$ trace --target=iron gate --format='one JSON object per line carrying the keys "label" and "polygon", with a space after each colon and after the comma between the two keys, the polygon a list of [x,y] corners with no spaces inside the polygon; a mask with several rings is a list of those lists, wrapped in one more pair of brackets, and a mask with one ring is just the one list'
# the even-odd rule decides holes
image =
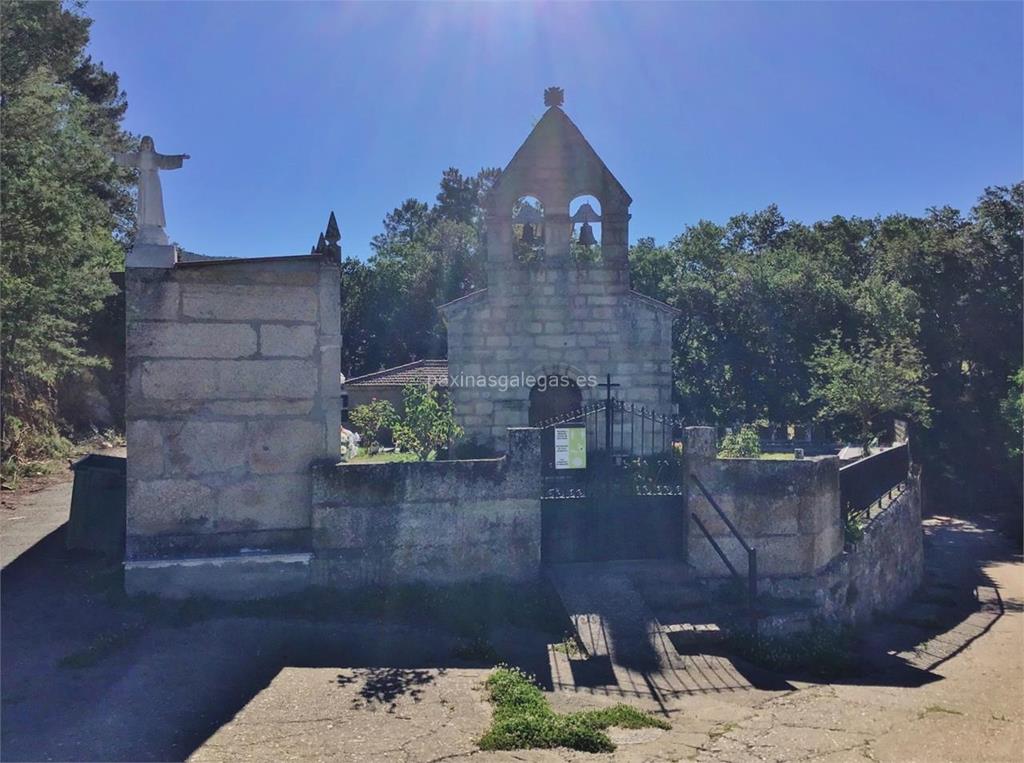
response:
{"label": "iron gate", "polygon": [[[610,392],[604,401],[591,403],[557,418],[541,423],[543,470],[542,517],[542,554],[545,562],[603,561],[618,559],[685,558],[687,523],[685,517],[681,439],[682,432],[679,420],[611,397]],[[565,435],[561,439],[563,453],[555,452],[558,430],[584,430],[586,464],[584,468],[566,468]]]}

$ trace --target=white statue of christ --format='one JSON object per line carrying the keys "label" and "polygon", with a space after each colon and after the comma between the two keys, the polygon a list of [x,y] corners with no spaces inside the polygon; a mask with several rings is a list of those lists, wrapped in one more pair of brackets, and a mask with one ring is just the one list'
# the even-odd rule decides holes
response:
{"label": "white statue of christ", "polygon": [[181,168],[184,160],[191,158],[188,154],[166,155],[155,152],[153,137],[145,136],[141,139],[139,151],[115,154],[114,159],[119,166],[138,168],[137,234],[136,244],[150,244],[167,246],[169,242],[164,228],[166,224],[162,196],[162,191],[158,171]]}

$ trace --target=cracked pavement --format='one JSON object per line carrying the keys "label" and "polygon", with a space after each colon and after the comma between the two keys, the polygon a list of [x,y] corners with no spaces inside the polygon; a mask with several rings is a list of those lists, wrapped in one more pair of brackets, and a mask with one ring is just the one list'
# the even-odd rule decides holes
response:
{"label": "cracked pavement", "polygon": [[[584,665],[550,644],[551,636],[511,626],[488,635],[498,657],[538,675],[556,712],[567,712],[625,702],[668,717],[672,729],[609,730],[619,750],[606,756],[560,750],[483,753],[475,743],[491,719],[482,685],[489,668],[457,659],[460,638],[425,625],[360,621],[337,617],[328,621],[219,616],[169,624],[111,604],[91,584],[92,563],[64,552],[59,527],[67,515],[68,485],[55,485],[25,497],[7,495],[2,608],[2,701],[0,755],[4,760],[321,760],[674,761],[996,761],[1021,759],[1024,697],[1024,569],[1017,548],[984,521],[937,517],[927,521],[926,582],[916,599],[870,631],[863,643],[864,676],[839,682],[813,682],[759,672],[719,654],[679,653],[658,669],[616,664]],[[60,665],[62,658],[105,645],[111,632],[128,636],[78,669]]]}
{"label": "cracked pavement", "polygon": [[[632,686],[576,687],[561,682],[549,695],[554,710],[567,712],[625,701],[669,718],[673,729],[609,730],[618,751],[607,756],[560,750],[479,752],[473,742],[489,724],[490,713],[481,685],[487,670],[433,670],[410,691],[399,694],[393,704],[361,701],[373,671],[340,683],[331,680],[339,671],[287,669],[191,757],[195,761],[227,761],[242,751],[250,760],[526,760],[533,761],[582,760],[750,762],[757,761],[1020,761],[1024,712],[1024,614],[1024,566],[1003,537],[972,523],[951,518],[934,518],[926,523],[929,540],[928,568],[922,593],[896,617],[878,624],[865,642],[865,660],[878,660],[878,667],[844,683],[810,683],[788,678],[785,690],[757,688],[756,681],[742,684],[734,670],[727,681],[683,691],[663,691],[677,685],[670,674],[639,676]],[[564,653],[548,650],[552,674],[571,679]],[[708,664],[730,661],[713,655],[686,655],[678,662]],[[290,724],[309,717],[301,738],[279,736]],[[950,612],[935,614],[936,591],[944,592]],[[312,718],[325,707],[336,708],[331,717]]]}

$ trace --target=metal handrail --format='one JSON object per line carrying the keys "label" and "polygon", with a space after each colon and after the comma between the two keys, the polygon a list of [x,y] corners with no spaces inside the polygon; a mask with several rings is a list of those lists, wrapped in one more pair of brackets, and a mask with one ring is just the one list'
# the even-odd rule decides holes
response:
{"label": "metal handrail", "polygon": [[[757,550],[748,544],[700,480],[692,472],[690,477],[733,535],[738,541],[747,554],[748,566],[748,606],[752,609],[757,596]],[[713,538],[695,512],[691,512],[692,518],[727,566],[734,577],[740,578],[739,573],[728,559],[719,545]]]}
{"label": "metal handrail", "polygon": [[734,577],[740,578],[739,573],[710,533],[704,524],[695,513],[690,513],[693,520],[726,565]]}

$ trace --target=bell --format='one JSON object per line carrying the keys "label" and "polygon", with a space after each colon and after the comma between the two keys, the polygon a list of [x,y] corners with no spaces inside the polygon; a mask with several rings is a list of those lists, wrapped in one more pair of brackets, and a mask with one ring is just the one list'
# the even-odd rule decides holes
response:
{"label": "bell", "polygon": [[523,225],[523,232],[520,240],[525,244],[533,246],[536,242],[535,234],[532,224],[527,223]]}
{"label": "bell", "polygon": [[581,227],[578,241],[579,245],[588,246],[596,244],[597,242],[592,229],[589,223],[584,222]]}

